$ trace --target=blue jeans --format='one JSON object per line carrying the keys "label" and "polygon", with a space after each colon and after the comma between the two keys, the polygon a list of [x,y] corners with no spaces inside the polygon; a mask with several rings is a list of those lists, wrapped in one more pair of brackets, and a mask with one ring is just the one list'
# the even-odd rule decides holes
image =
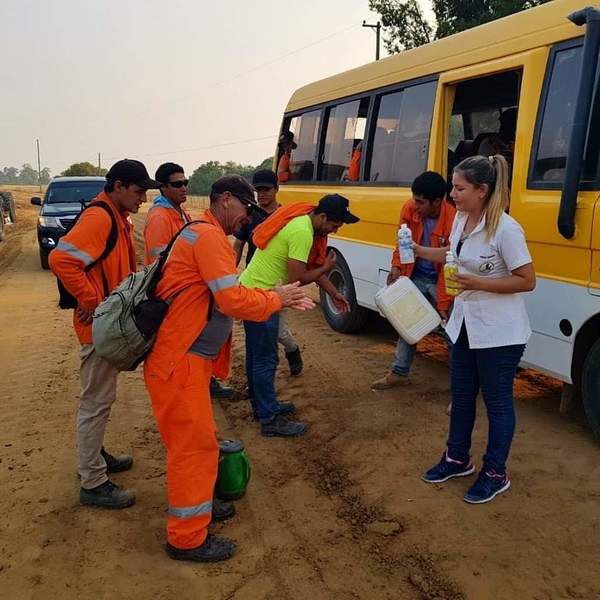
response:
{"label": "blue jeans", "polygon": [[[408,343],[400,336],[396,345],[395,359],[392,368],[392,372],[398,375],[408,375],[416,354],[416,345],[412,345]],[[437,304],[437,276],[429,277],[419,274],[414,274],[411,279],[416,286],[423,294],[430,303],[435,308]]]}
{"label": "blue jeans", "polygon": [[275,417],[279,403],[276,398],[275,387],[275,375],[278,363],[278,347],[279,313],[275,313],[265,322],[244,321],[246,354],[246,367],[249,395],[256,418],[262,423],[268,423]]}
{"label": "blue jeans", "polygon": [[451,375],[452,407],[448,443],[448,455],[455,460],[467,461],[470,455],[471,437],[476,415],[476,398],[480,388],[487,410],[489,425],[487,450],[483,458],[483,467],[504,474],[515,428],[515,416],[513,392],[513,386],[516,370],[523,354],[526,345],[517,345],[471,350],[469,344],[465,325],[453,347],[451,362]]}

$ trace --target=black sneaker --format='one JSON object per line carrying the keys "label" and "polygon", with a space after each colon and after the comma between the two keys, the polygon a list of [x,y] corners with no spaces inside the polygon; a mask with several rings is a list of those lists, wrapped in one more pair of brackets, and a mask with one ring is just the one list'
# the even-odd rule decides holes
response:
{"label": "black sneaker", "polygon": [[130,490],[122,490],[108,479],[105,483],[91,489],[80,488],[80,503],[83,505],[88,505],[114,509],[122,509],[131,506],[135,503],[135,493]]}
{"label": "black sneaker", "polygon": [[210,385],[210,392],[211,398],[216,399],[231,400],[234,396],[234,389],[230,387],[224,386],[215,378],[211,376]]}
{"label": "black sneaker", "polygon": [[108,473],[116,473],[126,471],[132,467],[133,463],[133,458],[129,455],[123,454],[114,456],[107,452],[103,447],[101,450],[101,456],[105,459]]}
{"label": "black sneaker", "polygon": [[199,562],[216,562],[230,559],[234,554],[236,549],[235,544],[231,539],[209,534],[203,544],[195,548],[189,549],[178,549],[168,543],[166,545],[166,551],[169,557],[176,560]]}
{"label": "black sneaker", "polygon": [[261,427],[261,434],[266,437],[291,437],[302,436],[307,430],[307,424],[300,422],[290,421],[278,414],[271,422],[262,424]]}
{"label": "black sneaker", "polygon": [[212,506],[212,513],[211,522],[218,522],[226,520],[233,517],[236,513],[235,505],[231,502],[223,501],[214,496]]}
{"label": "black sneaker", "polygon": [[303,363],[299,347],[293,352],[286,353],[286,358],[288,362],[291,376],[296,376],[300,375],[303,369]]}

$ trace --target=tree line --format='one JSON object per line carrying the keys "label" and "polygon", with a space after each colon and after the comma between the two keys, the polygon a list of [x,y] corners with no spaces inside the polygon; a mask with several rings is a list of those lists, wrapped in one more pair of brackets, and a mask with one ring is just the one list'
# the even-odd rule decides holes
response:
{"label": "tree line", "polygon": [[51,176],[50,168],[44,167],[41,171],[39,179],[38,176],[38,171],[29,164],[27,163],[20,168],[14,167],[6,167],[0,168],[0,184],[19,185],[37,185],[40,183],[43,185],[49,183]]}
{"label": "tree line", "polygon": [[[259,169],[266,168],[272,168],[273,157],[269,157],[256,166],[237,163],[233,161],[222,163],[218,161],[209,161],[198,166],[192,173],[190,177],[189,193],[195,195],[208,195],[212,182],[224,175],[231,174],[239,174],[250,181],[254,172]],[[25,164],[20,169],[13,167],[0,168],[0,184],[25,185],[49,184],[51,177],[50,169],[46,167],[41,171],[41,182],[38,181],[38,173],[30,164]],[[104,176],[108,171],[104,168],[100,168],[86,161],[72,164],[59,175],[64,176]]]}

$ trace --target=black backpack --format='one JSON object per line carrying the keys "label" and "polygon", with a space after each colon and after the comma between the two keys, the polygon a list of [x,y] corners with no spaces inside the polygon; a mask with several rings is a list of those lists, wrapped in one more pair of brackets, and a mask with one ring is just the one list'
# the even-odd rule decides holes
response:
{"label": "black backpack", "polygon": [[[107,239],[105,248],[101,255],[95,260],[86,266],[84,270],[87,272],[93,268],[97,263],[105,259],[115,247],[118,235],[117,223],[111,209],[107,203],[102,200],[86,206],[82,202],[82,210],[79,214],[67,228],[65,234],[69,232],[74,227],[85,210],[92,207],[100,207],[108,213],[111,219],[111,229]],[[62,309],[75,309],[78,305],[77,301],[67,290],[57,276],[57,283],[59,294],[59,307]],[[107,297],[111,291],[103,271],[102,276],[104,293],[104,297]]]}

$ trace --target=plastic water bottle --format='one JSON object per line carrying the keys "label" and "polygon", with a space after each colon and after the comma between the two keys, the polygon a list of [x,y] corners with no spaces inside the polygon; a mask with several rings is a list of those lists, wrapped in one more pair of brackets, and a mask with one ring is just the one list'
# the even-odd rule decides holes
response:
{"label": "plastic water bottle", "polygon": [[406,223],[402,223],[398,233],[398,245],[400,257],[400,263],[405,264],[414,263],[414,251],[412,245],[412,234]]}
{"label": "plastic water bottle", "polygon": [[457,282],[451,279],[458,273],[458,265],[452,251],[448,251],[446,254],[446,262],[444,266],[444,276],[446,292],[448,295],[455,296],[459,295],[462,290],[457,286]]}

